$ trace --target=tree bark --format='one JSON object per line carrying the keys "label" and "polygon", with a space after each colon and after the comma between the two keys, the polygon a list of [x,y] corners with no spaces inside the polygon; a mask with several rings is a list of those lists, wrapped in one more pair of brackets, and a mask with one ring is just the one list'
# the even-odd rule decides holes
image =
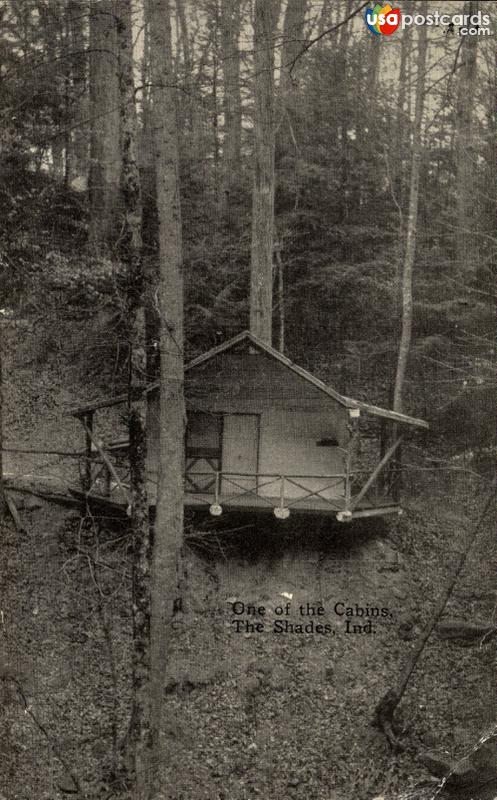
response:
{"label": "tree bark", "polygon": [[[356,121],[350,111],[350,101],[348,96],[350,83],[349,47],[351,32],[350,25],[346,24],[339,29],[337,51],[335,55],[336,63],[336,74],[340,81],[337,87],[337,94],[342,99],[343,107],[340,114],[336,118],[336,132],[335,137],[336,145],[340,153],[340,162],[339,166],[340,182],[343,187],[350,186],[349,191],[343,190],[338,198],[339,218],[341,222],[348,222],[351,209],[360,205],[361,199],[361,191],[357,178],[351,179],[351,169],[353,158],[349,130],[355,127],[356,136],[362,141],[362,133],[361,126],[363,122],[362,118]],[[347,0],[343,13],[344,18],[348,17],[352,11],[352,0]],[[337,17],[341,10],[336,8]]]}
{"label": "tree bark", "polygon": [[308,4],[307,0],[288,0],[283,23],[283,39],[281,55],[281,64],[280,93],[287,108],[295,94],[294,89],[295,86],[292,68],[296,57],[301,51],[304,44],[303,39],[303,34],[305,18]]}
{"label": "tree bark", "polygon": [[215,0],[212,4],[212,16],[210,23],[212,30],[213,45],[211,49],[211,114],[210,114],[212,129],[213,161],[213,171],[214,191],[216,199],[218,198],[220,184],[219,177],[220,155],[219,124],[219,109],[218,94],[219,72],[219,0]]}
{"label": "tree bark", "polygon": [[298,207],[300,192],[298,170],[298,155],[299,139],[298,110],[299,96],[297,78],[299,63],[296,59],[303,47],[304,25],[308,5],[307,0],[289,0],[285,12],[283,24],[283,37],[281,55],[281,64],[279,88],[279,104],[276,147],[276,163],[278,169],[283,162],[294,163],[295,185],[295,193],[294,208]]}
{"label": "tree bark", "polygon": [[[397,149],[397,163],[393,165],[393,190],[395,194],[395,198],[400,210],[401,224],[405,206],[405,169],[406,151],[408,151],[409,129],[409,122],[406,117],[406,95],[408,90],[407,75],[407,65],[409,54],[410,38],[404,36],[401,40],[401,46],[399,65],[397,104],[396,129]],[[406,14],[409,10],[408,2],[406,3]]]}
{"label": "tree bark", "polygon": [[285,343],[285,304],[284,281],[284,267],[281,252],[281,245],[278,241],[275,245],[275,255],[277,270],[277,297],[278,319],[279,324],[278,329],[278,348],[281,353],[284,353]]}
{"label": "tree bark", "polygon": [[0,319],[0,520],[6,512],[6,499],[3,472],[3,381],[2,372],[3,350],[3,335],[2,322]]}
{"label": "tree bark", "polygon": [[[415,114],[414,123],[408,213],[402,282],[402,323],[395,381],[393,406],[395,411],[402,412],[404,383],[411,343],[412,329],[413,298],[412,293],[412,280],[416,246],[417,225],[419,198],[419,183],[422,147],[422,124],[424,101],[427,40],[426,26],[420,26],[418,36],[418,67],[416,87]],[[426,15],[427,4],[423,1],[419,8],[419,13]]]}
{"label": "tree bark", "polygon": [[[470,274],[476,272],[478,258],[475,243],[477,241],[474,230],[475,210],[475,183],[474,178],[476,166],[475,144],[473,130],[473,110],[476,81],[478,36],[464,36],[462,43],[461,54],[462,64],[459,73],[455,142],[456,170],[456,199],[457,209],[456,258],[460,268]],[[464,4],[464,14],[477,14],[479,5],[478,0],[472,0]]]}
{"label": "tree bark", "polygon": [[[179,111],[178,125],[181,130],[189,133],[191,138],[193,127],[193,114],[195,101],[192,94],[193,84],[193,63],[189,37],[186,11],[185,4],[185,0],[175,0],[176,13],[177,39],[176,51],[177,53],[176,59],[178,67],[177,72],[182,76],[185,93],[184,101],[181,105]],[[180,69],[181,55],[182,53],[182,72]],[[190,139],[188,153],[193,143]]]}
{"label": "tree bark", "polygon": [[155,298],[158,281],[158,267],[156,239],[157,231],[157,219],[155,180],[155,163],[151,111],[150,37],[149,5],[146,1],[144,8],[144,41],[141,70],[142,76],[142,108],[139,158],[143,204],[143,225],[142,229],[143,243],[144,303],[146,338],[146,356],[147,382],[152,383],[159,379],[159,321]]}
{"label": "tree bark", "polygon": [[66,10],[71,47],[73,53],[70,66],[72,92],[71,125],[72,129],[69,133],[69,141],[70,153],[69,158],[68,181],[70,185],[76,180],[78,188],[85,186],[87,181],[88,167],[89,136],[85,121],[88,115],[87,76],[87,70],[86,39],[84,21],[88,12],[87,4],[78,0],[69,0]]}
{"label": "tree bark", "polygon": [[224,129],[222,153],[221,215],[228,220],[230,202],[239,179],[241,168],[241,137],[242,115],[240,87],[240,60],[239,41],[241,18],[240,0],[221,0],[221,14],[220,18],[221,32],[221,43],[223,79],[223,97]]}
{"label": "tree bark", "polygon": [[100,254],[108,251],[114,240],[117,213],[119,205],[119,185],[121,170],[121,162],[119,128],[120,127],[118,63],[115,4],[114,0],[100,0],[91,3],[90,18],[90,117],[91,121],[89,182],[90,220],[89,241],[92,248]]}
{"label": "tree bark", "polygon": [[67,159],[66,142],[66,135],[64,131],[69,123],[67,89],[69,67],[67,62],[59,62],[68,45],[66,38],[67,33],[63,9],[52,3],[53,8],[36,1],[35,5],[39,18],[39,26],[49,66],[50,65],[61,63],[60,68],[53,71],[47,69],[47,75],[54,79],[62,78],[65,89],[63,103],[61,94],[59,103],[54,104],[52,112],[52,121],[55,127],[56,133],[51,142],[50,147],[52,163],[52,173],[55,180],[60,181],[65,177],[65,170],[64,166]]}
{"label": "tree bark", "polygon": [[137,127],[134,94],[131,0],[120,0],[116,5],[119,52],[119,73],[122,169],[121,184],[123,203],[123,226],[120,239],[120,257],[126,268],[125,303],[125,325],[129,357],[129,390],[128,419],[130,474],[130,503],[132,550],[133,685],[132,708],[129,730],[129,738],[132,750],[131,775],[138,797],[146,797],[149,777],[148,744],[150,717],[149,675],[150,671],[150,552],[151,548],[149,510],[146,488],[146,434],[144,401],[132,402],[132,385],[144,382],[145,374],[135,374],[136,353],[143,352],[145,340],[143,309],[142,224],[142,206],[137,147]]}
{"label": "tree bark", "polygon": [[156,167],[156,186],[159,233],[159,267],[160,279],[158,297],[160,324],[160,423],[158,488],[151,575],[151,665],[150,688],[151,712],[151,764],[155,782],[154,791],[159,792],[162,783],[160,733],[163,710],[164,680],[174,611],[179,601],[179,566],[183,532],[184,407],[182,235],[179,187],[178,140],[176,117],[176,92],[172,80],[172,50],[169,0],[153,0],[150,4],[150,34],[152,69],[152,113]]}
{"label": "tree bark", "polygon": [[272,338],[272,290],[273,268],[274,206],[274,87],[273,18],[272,4],[264,0],[255,0],[254,19],[254,137],[255,141],[254,154],[254,177],[252,211],[251,274],[250,305],[250,329],[252,333],[270,345]]}

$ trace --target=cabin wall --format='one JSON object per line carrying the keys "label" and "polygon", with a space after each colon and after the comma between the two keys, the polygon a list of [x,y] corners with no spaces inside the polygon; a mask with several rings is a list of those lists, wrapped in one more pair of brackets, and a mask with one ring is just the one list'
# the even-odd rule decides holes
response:
{"label": "cabin wall", "polygon": [[[242,435],[243,427],[232,418],[224,417],[222,470],[234,473],[232,482],[223,481],[221,493],[231,495],[255,488],[255,481],[237,475],[236,463],[241,464],[240,472],[253,472],[245,464],[254,463],[253,452],[257,448],[258,474],[304,476],[296,479],[300,487],[285,481],[285,497],[295,498],[309,492],[322,491],[322,497],[329,499],[344,495],[344,480],[323,477],[344,472],[344,452],[348,439],[348,409],[274,359],[260,353],[240,353],[226,352],[187,373],[187,409],[217,414],[257,415],[259,425],[253,426],[253,416]],[[156,495],[159,433],[159,391],[149,397],[149,412],[147,464],[149,499],[154,503]],[[280,489],[280,481],[264,486],[266,479],[260,477],[258,493],[267,497],[278,497]],[[317,441],[336,438],[339,446],[318,446]],[[246,440],[252,427],[254,434],[258,427],[258,442]],[[205,467],[196,465],[193,472]]]}
{"label": "cabin wall", "polygon": [[186,394],[188,407],[200,410],[234,413],[260,413],[272,409],[322,411],[346,418],[348,409],[284,365],[267,355],[259,352],[246,352],[240,353],[228,351],[186,372]]}
{"label": "cabin wall", "polygon": [[[260,473],[295,476],[299,487],[286,480],[284,488],[285,497],[299,497],[307,491],[312,492],[320,491],[322,497],[329,499],[344,495],[344,481],[340,479],[319,479],[319,476],[328,476],[344,472],[344,452],[340,447],[318,446],[316,442],[337,436],[337,418],[331,414],[315,412],[284,412],[268,411],[261,415],[261,430],[259,468]],[[260,494],[267,496],[278,495],[279,484],[271,484],[260,489]]]}

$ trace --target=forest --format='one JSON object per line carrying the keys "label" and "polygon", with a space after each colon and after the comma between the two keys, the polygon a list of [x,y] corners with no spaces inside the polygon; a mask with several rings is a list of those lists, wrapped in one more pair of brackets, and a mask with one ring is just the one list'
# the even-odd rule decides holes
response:
{"label": "forest", "polygon": [[[484,0],[399,0],[392,32],[373,29],[370,19],[382,6],[358,0],[0,0],[0,169],[0,505],[1,529],[0,677],[5,735],[0,745],[0,800],[56,800],[69,795],[88,800],[244,800],[263,796],[281,800],[493,800],[495,796],[495,697],[493,563],[496,554],[493,487],[495,460],[495,3]],[[337,523],[325,517],[225,513],[216,520],[185,509],[185,435],[189,397],[187,365],[245,331],[284,364],[297,365],[344,400],[420,422],[403,436],[402,514]],[[107,482],[125,493],[124,513],[89,503],[90,461],[108,468]],[[153,386],[157,388],[157,483],[153,514],[147,477]],[[443,10],[454,21],[428,25],[427,16]],[[254,609],[243,623],[233,619],[237,605]],[[215,390],[215,377],[205,368],[198,380]],[[381,463],[398,446],[382,439]],[[110,450],[127,463],[122,474],[109,459]],[[93,407],[100,409],[101,432],[92,429]],[[366,423],[364,451],[368,457],[373,427]],[[216,494],[210,513],[222,515]],[[119,408],[105,398],[124,398]]]}

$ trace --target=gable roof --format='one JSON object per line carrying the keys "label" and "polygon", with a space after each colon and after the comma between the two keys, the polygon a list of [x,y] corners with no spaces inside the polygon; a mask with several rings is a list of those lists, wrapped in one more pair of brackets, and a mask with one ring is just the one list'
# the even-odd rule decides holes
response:
{"label": "gable roof", "polygon": [[[303,368],[295,364],[280,352],[271,346],[259,339],[248,330],[244,330],[233,338],[215,347],[203,354],[197,357],[185,365],[185,372],[196,367],[229,350],[241,343],[245,341],[249,342],[251,346],[260,351],[265,353],[285,366],[324,393],[342,405],[349,408],[356,408],[354,401],[344,397]],[[147,391],[152,391],[157,389],[160,385],[159,380],[148,388]]]}
{"label": "gable roof", "polygon": [[[348,409],[358,409],[368,413],[402,423],[428,429],[429,425],[426,421],[350,398],[342,395],[306,370],[293,362],[276,349],[261,340],[248,330],[244,330],[236,336],[198,356],[185,365],[185,372],[201,365],[244,342],[248,342],[251,346],[273,358],[332,399]],[[127,402],[129,396],[125,394],[94,402],[68,412],[76,417],[98,409]],[[160,382],[156,381],[145,389],[145,393],[153,392],[160,387]]]}

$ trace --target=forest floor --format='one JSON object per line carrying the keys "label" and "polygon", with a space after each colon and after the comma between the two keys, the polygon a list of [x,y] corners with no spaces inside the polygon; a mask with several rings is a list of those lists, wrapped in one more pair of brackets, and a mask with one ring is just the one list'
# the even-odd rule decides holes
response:
{"label": "forest floor", "polygon": [[[469,647],[431,635],[398,712],[405,751],[393,754],[382,733],[372,725],[375,705],[396,681],[475,522],[484,492],[477,479],[428,480],[422,471],[411,480],[412,492],[401,518],[345,527],[311,518],[290,523],[232,517],[233,533],[202,537],[190,519],[184,555],[183,608],[175,620],[164,684],[167,697],[164,743],[171,800],[301,800],[359,800],[442,797],[420,754],[429,751],[454,763],[468,754],[494,723],[495,677],[491,642],[478,641]],[[25,531],[17,533],[11,523],[3,526],[0,556],[3,585],[0,619],[4,649],[0,669],[7,733],[0,746],[0,800],[58,800],[74,790],[76,779],[88,797],[118,797],[123,788],[119,770],[121,746],[126,734],[130,703],[131,635],[128,533],[119,520],[82,518],[79,512],[26,495],[15,495]],[[11,335],[7,349],[5,421],[8,445],[70,450],[82,448],[76,421],[62,413],[88,397],[92,388],[76,382],[68,366],[49,359],[36,369],[19,338]],[[493,568],[496,551],[493,520],[486,520],[442,619],[492,623],[494,609]],[[8,453],[7,471],[19,474],[49,474],[60,480],[75,477],[74,461]],[[374,632],[348,632],[343,608],[386,609],[383,616],[373,618]],[[237,632],[233,619],[254,621],[253,615],[234,615],[237,602],[266,609],[256,617],[265,630]],[[322,624],[325,632],[277,632],[276,620],[287,620],[293,625]],[[485,792],[458,794],[459,799],[490,800],[496,793],[494,785]],[[303,617],[298,610],[308,604],[324,613]],[[357,626],[367,619],[365,615],[351,619]]]}

